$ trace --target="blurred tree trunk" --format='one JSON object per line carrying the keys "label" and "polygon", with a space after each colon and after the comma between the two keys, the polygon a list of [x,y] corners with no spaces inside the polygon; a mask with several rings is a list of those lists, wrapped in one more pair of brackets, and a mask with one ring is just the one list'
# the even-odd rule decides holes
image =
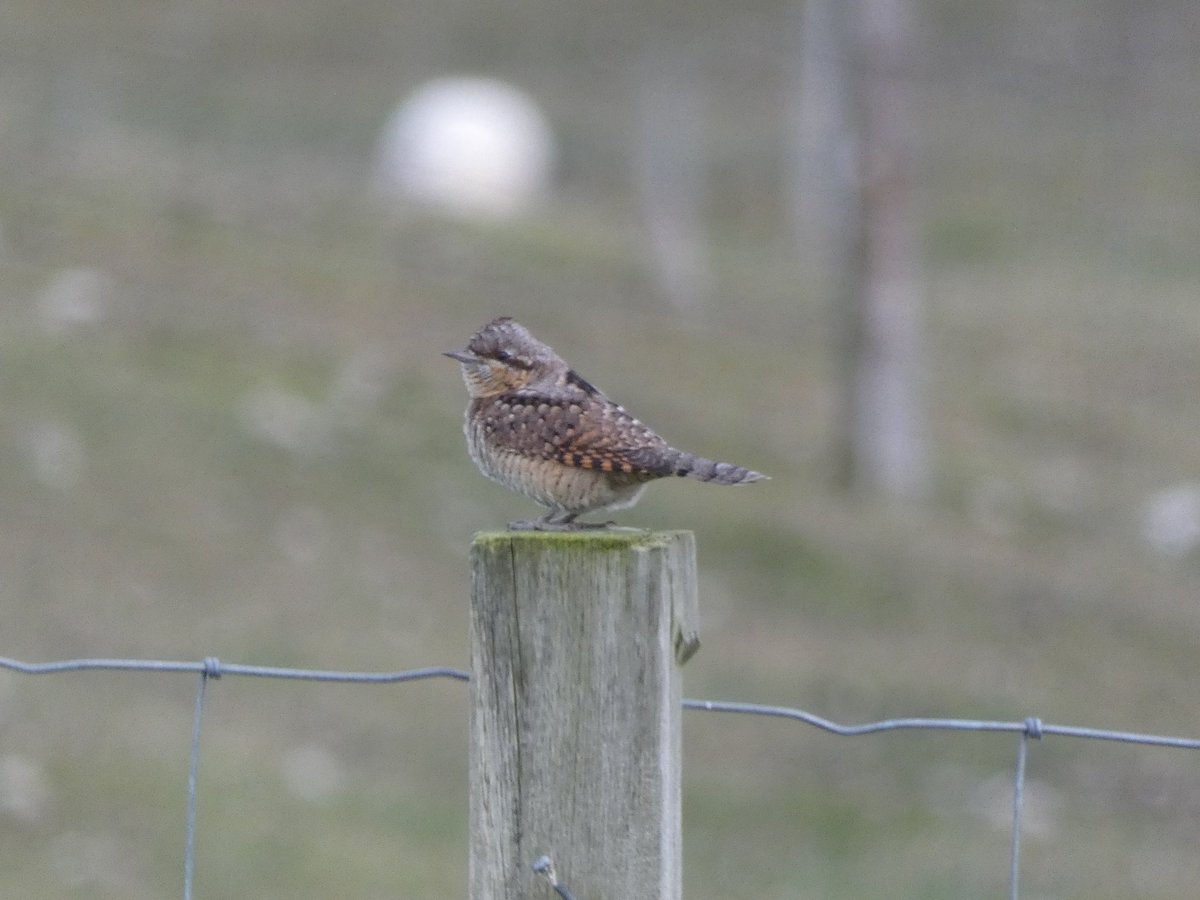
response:
{"label": "blurred tree trunk", "polygon": [[882,492],[895,497],[919,499],[928,493],[930,474],[922,313],[923,297],[911,184],[905,68],[912,55],[908,24],[908,0],[807,0],[803,21],[801,158],[800,182],[792,197],[799,207],[815,200],[815,216],[806,217],[800,208],[795,218],[815,222],[819,246],[826,261],[837,320],[840,395],[834,447],[838,480],[844,487]]}

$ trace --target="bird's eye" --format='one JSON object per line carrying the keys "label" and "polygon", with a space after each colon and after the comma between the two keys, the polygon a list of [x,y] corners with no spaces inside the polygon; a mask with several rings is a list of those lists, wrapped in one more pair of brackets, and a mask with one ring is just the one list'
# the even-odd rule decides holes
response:
{"label": "bird's eye", "polygon": [[497,350],[494,357],[497,361],[504,362],[510,361],[514,358],[511,352],[504,350]]}

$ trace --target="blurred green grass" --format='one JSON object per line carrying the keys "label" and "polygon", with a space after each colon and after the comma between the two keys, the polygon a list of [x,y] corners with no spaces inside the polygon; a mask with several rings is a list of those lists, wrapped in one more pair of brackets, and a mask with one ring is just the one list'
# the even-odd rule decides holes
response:
{"label": "blurred green grass", "polygon": [[[784,238],[778,173],[783,9],[696,4],[683,27],[709,47],[717,170],[713,257],[722,303],[687,322],[654,298],[628,188],[629,57],[651,12],[624,9],[627,32],[581,10],[355,3],[347,14],[318,3],[89,6],[68,1],[0,8],[0,511],[4,654],[28,660],[119,655],[360,669],[462,664],[466,657],[466,546],[473,532],[528,513],[525,502],[478,478],[461,447],[462,383],[441,356],[492,315],[512,313],[678,445],[771,472],[769,491],[661,485],[622,521],[698,532],[705,647],[687,669],[687,694],[795,705],[847,722],[900,714],[1016,718],[1195,735],[1200,560],[1154,558],[1138,540],[1139,507],[1149,492],[1196,477],[1199,188],[1182,85],[1145,73],[1149,103],[1097,83],[1064,61],[1035,91],[1012,86],[1013,58],[948,54],[919,81],[921,189],[926,196],[931,374],[939,480],[934,504],[920,510],[834,494],[827,484],[834,364],[816,262]],[[466,696],[460,684],[353,688],[224,680],[212,686],[201,766],[197,896],[462,897],[466,879]],[[1016,742],[993,736],[887,735],[845,741],[779,722],[691,715],[685,718],[685,873],[687,897],[957,897],[999,893],[1007,872],[1006,792]],[[94,674],[0,679],[1,896],[158,898],[179,889],[192,678]],[[501,72],[542,95],[565,138],[564,191],[534,218],[505,228],[374,209],[363,190],[375,131],[402,89],[447,65]],[[1195,894],[1200,809],[1190,753],[1050,741],[1032,748],[1024,881],[1029,896],[1184,898]],[[102,272],[96,320],[67,322],[46,312],[47,288],[72,266]],[[982,41],[991,18],[932,9],[930,26],[946,41]],[[10,774],[31,760],[39,774],[22,805]]]}

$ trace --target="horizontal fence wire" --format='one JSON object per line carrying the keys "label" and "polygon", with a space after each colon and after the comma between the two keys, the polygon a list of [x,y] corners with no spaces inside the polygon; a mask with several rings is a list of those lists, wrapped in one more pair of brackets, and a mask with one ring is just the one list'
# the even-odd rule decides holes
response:
{"label": "horizontal fence wire", "polygon": [[[183,889],[184,900],[192,900],[195,853],[196,796],[204,704],[209,681],[229,676],[360,684],[392,684],[434,679],[469,681],[469,672],[451,667],[430,667],[388,672],[365,672],[294,668],[226,663],[213,656],[196,661],[86,658],[32,664],[0,656],[0,668],[28,675],[37,675],[99,670],[165,673],[190,673],[198,676],[194,708],[187,787]],[[912,717],[888,719],[856,725],[844,725],[797,708],[743,702],[683,699],[682,708],[693,711],[774,717],[803,723],[835,735],[849,737],[905,730],[1004,732],[1019,735],[1013,788],[1009,891],[1009,900],[1019,900],[1020,836],[1028,742],[1054,736],[1182,749],[1200,750],[1200,739],[1044,723],[1037,716],[1015,721]],[[560,897],[570,897],[567,887],[558,883],[549,857],[542,857],[533,863],[534,870],[544,875]]]}

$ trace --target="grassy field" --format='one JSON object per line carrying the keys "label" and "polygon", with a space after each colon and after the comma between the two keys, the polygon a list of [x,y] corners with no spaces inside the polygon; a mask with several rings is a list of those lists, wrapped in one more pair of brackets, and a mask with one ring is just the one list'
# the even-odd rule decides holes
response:
{"label": "grassy field", "polygon": [[[692,5],[673,27],[667,9],[613,8],[607,16],[545,4],[166,4],[15,1],[0,8],[0,527],[1,654],[32,661],[82,656],[177,658],[368,670],[466,664],[466,547],[473,533],[531,513],[528,503],[479,478],[462,449],[463,388],[454,365],[440,356],[494,315],[513,314],[677,445],[771,473],[770,489],[721,490],[682,483],[654,487],[623,523],[695,530],[699,542],[704,650],[687,666],[687,695],[795,705],[841,721],[920,715],[1023,719],[1197,736],[1200,556],[1156,556],[1139,536],[1148,495],[1199,478],[1200,188],[1188,4],[1163,4],[1125,59],[1084,11],[922,6],[924,61],[914,80],[925,242],[937,493],[922,509],[838,494],[829,484],[834,365],[829,318],[811,252],[792,247],[779,197],[791,16],[782,4]],[[466,689],[453,683],[358,687],[225,679],[212,686],[201,769],[196,897],[463,897],[466,883]],[[1007,877],[1009,789],[1016,739],[983,735],[895,734],[845,740],[781,721],[685,716],[685,894],[691,899],[1000,897]],[[0,897],[158,898],[179,893],[193,677],[95,674],[32,678],[0,673]],[[1050,740],[1031,748],[1023,898],[1187,898],[1200,882],[1200,782],[1194,753]],[[419,80],[459,69],[511,76],[543,99],[564,143],[561,188],[539,213],[509,226],[479,226],[375,208],[365,191],[375,133],[399,95]],[[711,238],[718,302],[686,321],[654,294],[629,174],[634,60],[650,30],[667,24],[701,48],[713,167]]]}

